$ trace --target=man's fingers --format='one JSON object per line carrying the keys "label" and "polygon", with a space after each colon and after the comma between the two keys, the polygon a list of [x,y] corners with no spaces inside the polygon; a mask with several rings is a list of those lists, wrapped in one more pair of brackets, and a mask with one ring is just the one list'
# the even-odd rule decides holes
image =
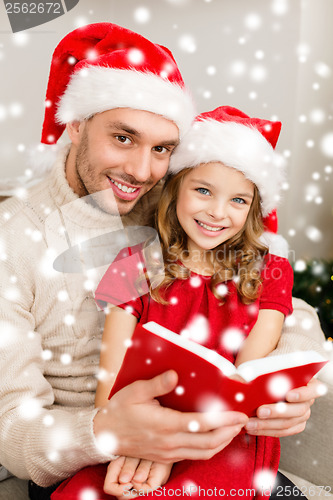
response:
{"label": "man's fingers", "polygon": [[166,463],[179,461],[187,458],[197,460],[195,459],[205,460],[210,458],[227,446],[230,442],[242,429],[244,425],[238,425],[219,428],[207,433],[193,435],[189,434],[180,434],[168,440],[162,442],[161,444],[164,448],[164,458],[161,462]]}
{"label": "man's fingers", "polygon": [[286,397],[287,401],[292,402],[304,402],[309,401],[326,394],[327,390],[327,386],[322,382],[316,379],[312,379],[307,385],[293,390],[288,392]]}
{"label": "man's fingers", "polygon": [[[292,418],[273,418],[264,420],[256,418],[250,419],[249,423],[245,427],[248,434],[257,435],[262,435],[278,437],[286,436],[303,431],[305,427],[307,421],[311,414],[311,410],[309,408],[305,413],[301,413],[301,416],[297,416]],[[293,429],[297,429],[296,433]]]}
{"label": "man's fingers", "polygon": [[128,398],[130,391],[133,404],[138,403],[144,403],[152,400],[160,396],[171,392],[175,387],[179,378],[174,370],[170,370],[149,380],[140,380],[135,382],[124,388],[117,394],[117,398]]}
{"label": "man's fingers", "polygon": [[[278,404],[266,405],[259,407],[257,411],[257,415],[260,420],[265,420],[265,421],[277,419],[283,419],[287,420],[291,418],[300,417],[306,418],[306,416],[314,399],[313,400],[300,403],[286,403],[282,402]],[[253,421],[253,419],[250,419],[249,422]]]}

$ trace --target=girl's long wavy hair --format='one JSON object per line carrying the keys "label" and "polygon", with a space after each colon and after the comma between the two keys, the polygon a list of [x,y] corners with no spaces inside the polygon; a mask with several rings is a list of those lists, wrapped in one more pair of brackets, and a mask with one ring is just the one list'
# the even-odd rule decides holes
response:
{"label": "girl's long wavy hair", "polygon": [[[261,284],[261,271],[263,263],[263,257],[268,250],[260,241],[259,237],[263,232],[262,214],[260,204],[260,197],[257,187],[254,185],[254,195],[245,225],[236,235],[209,252],[209,258],[214,270],[211,282],[211,288],[214,295],[224,304],[224,297],[219,294],[219,283],[234,280],[238,292],[243,303],[250,304],[259,296]],[[184,178],[192,168],[186,168],[175,175],[169,175],[165,182],[158,205],[155,218],[155,226],[160,236],[165,269],[165,279],[154,288],[150,289],[151,296],[158,302],[167,304],[164,293],[175,279],[187,279],[190,275],[190,270],[180,264],[182,257],[188,256],[187,237],[177,218],[176,207],[179,189]]]}

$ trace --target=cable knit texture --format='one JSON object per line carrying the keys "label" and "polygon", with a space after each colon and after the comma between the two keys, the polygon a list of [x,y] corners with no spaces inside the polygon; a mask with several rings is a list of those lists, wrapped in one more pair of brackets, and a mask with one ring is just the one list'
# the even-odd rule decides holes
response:
{"label": "cable knit texture", "polygon": [[[30,478],[41,486],[48,486],[70,476],[83,467],[107,461],[108,457],[98,450],[93,432],[94,402],[101,336],[104,322],[103,312],[98,312],[93,297],[93,291],[105,269],[72,274],[57,272],[52,267],[55,257],[71,245],[122,227],[120,218],[103,213],[76,196],[68,185],[64,173],[64,164],[68,149],[66,148],[61,154],[48,178],[28,190],[24,199],[12,198],[2,203],[0,209],[0,319],[1,334],[0,339],[0,401],[0,462],[14,474],[21,478]],[[282,336],[280,352],[309,348],[320,350],[323,339],[315,312],[300,300],[294,303],[296,321]],[[149,205],[154,204],[157,190],[139,202],[132,214],[121,220],[125,225],[144,224]],[[302,329],[301,324],[306,316],[312,321],[311,329]]]}
{"label": "cable knit texture", "polygon": [[[1,379],[0,384],[0,462],[18,477],[32,479],[40,485],[47,486],[73,474],[84,466],[106,461],[108,457],[98,451],[93,433],[94,401],[101,337],[104,321],[104,312],[98,312],[93,296],[93,290],[98,285],[99,273],[68,274],[54,271],[52,265],[55,257],[68,247],[68,240],[72,245],[90,238],[123,227],[120,218],[106,214],[79,199],[66,182],[64,164],[68,149],[62,152],[48,178],[29,190],[23,199],[12,198],[0,204],[0,325],[1,329],[0,346]],[[145,196],[130,216],[122,219],[125,225],[143,224],[150,200]],[[67,234],[61,231],[63,225]]]}

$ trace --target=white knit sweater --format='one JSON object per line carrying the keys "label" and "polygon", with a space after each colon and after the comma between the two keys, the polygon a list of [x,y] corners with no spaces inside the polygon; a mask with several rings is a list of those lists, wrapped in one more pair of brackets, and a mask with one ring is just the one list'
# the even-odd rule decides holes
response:
{"label": "white knit sweater", "polygon": [[[31,478],[40,485],[48,485],[67,477],[84,466],[107,461],[107,457],[98,451],[93,434],[94,400],[101,337],[104,321],[104,312],[98,312],[93,296],[93,291],[104,268],[99,269],[99,274],[89,270],[85,273],[70,274],[54,271],[52,265],[55,257],[68,247],[68,238],[73,244],[122,227],[120,218],[103,213],[77,197],[67,183],[64,172],[65,148],[48,178],[29,190],[24,198],[12,198],[0,204],[0,328],[0,462],[20,478]],[[131,217],[122,220],[127,224],[143,223],[149,202],[144,198]],[[66,228],[66,236],[58,227],[63,224]]]}
{"label": "white knit sweater", "polygon": [[[76,196],[67,183],[64,172],[64,163],[67,151],[65,149],[48,178],[29,190],[24,198],[12,198],[1,204],[0,209],[0,398],[0,462],[19,478],[30,478],[40,485],[47,486],[71,475],[85,466],[107,461],[107,457],[98,450],[93,432],[94,401],[101,335],[104,322],[103,313],[97,311],[92,292],[103,270],[72,274],[55,271],[52,266],[55,257],[68,248],[68,243],[73,244],[122,227],[119,217],[110,216],[87,204]],[[288,327],[282,336],[280,352],[302,349],[321,349],[323,338],[316,315],[312,309],[301,301],[295,301],[295,323]],[[145,197],[130,216],[122,220],[126,224],[143,223],[151,199]],[[301,329],[300,324],[306,318],[312,322],[312,328]]]}

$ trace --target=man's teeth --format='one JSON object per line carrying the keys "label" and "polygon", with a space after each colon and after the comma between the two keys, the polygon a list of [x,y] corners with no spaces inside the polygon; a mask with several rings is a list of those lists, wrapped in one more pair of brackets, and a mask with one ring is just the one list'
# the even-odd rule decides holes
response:
{"label": "man's teeth", "polygon": [[204,228],[210,231],[216,232],[221,230],[224,228],[222,227],[215,227],[209,226],[199,221],[197,221],[198,225],[199,225]]}
{"label": "man's teeth", "polygon": [[126,193],[131,193],[135,192],[138,188],[131,188],[123,185],[112,179],[110,179],[112,183],[116,185],[120,190]]}

